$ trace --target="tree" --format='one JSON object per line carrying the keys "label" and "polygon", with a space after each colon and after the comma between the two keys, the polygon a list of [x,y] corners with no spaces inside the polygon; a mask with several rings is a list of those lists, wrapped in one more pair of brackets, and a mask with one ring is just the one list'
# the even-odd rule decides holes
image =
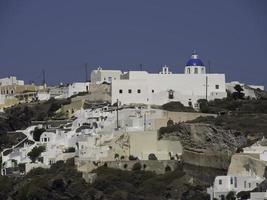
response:
{"label": "tree", "polygon": [[169,119],[167,122],[167,126],[173,126],[174,124],[173,120]]}
{"label": "tree", "polygon": [[226,196],[226,200],[235,200],[236,199],[235,196],[235,192],[234,191],[230,191]]}
{"label": "tree", "polygon": [[148,160],[158,160],[156,156],[154,156],[156,155],[152,153],[148,155]]}
{"label": "tree", "polygon": [[168,164],[165,168],[165,172],[167,172],[172,171],[170,166]]}
{"label": "tree", "polygon": [[114,159],[119,159],[119,154],[116,153],[114,156]]}
{"label": "tree", "polygon": [[129,158],[129,160],[137,160],[139,158],[132,156],[134,155],[130,155]]}
{"label": "tree", "polygon": [[38,146],[34,147],[27,155],[29,156],[33,163],[35,162],[37,158],[41,155],[41,153],[45,151],[45,147],[43,146],[36,147]]}
{"label": "tree", "polygon": [[233,98],[236,99],[244,99],[245,94],[241,92],[244,91],[242,87],[238,84],[234,86],[234,88],[236,91],[237,92],[233,92]]}
{"label": "tree", "polygon": [[138,162],[134,164],[132,168],[133,171],[140,171],[142,167],[140,163]]}
{"label": "tree", "polygon": [[40,129],[36,127],[33,132],[33,139],[36,141],[40,141],[40,137],[43,132],[45,132],[45,129],[43,128]]}

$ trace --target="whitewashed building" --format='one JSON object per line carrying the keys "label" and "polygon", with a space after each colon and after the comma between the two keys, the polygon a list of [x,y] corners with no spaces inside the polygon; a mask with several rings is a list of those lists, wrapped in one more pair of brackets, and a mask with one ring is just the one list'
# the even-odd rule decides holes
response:
{"label": "whitewashed building", "polygon": [[168,67],[164,66],[161,72],[157,73],[149,73],[145,71],[130,71],[121,75],[120,79],[112,80],[111,86],[112,92],[112,104],[119,100],[121,104],[150,104],[161,105],[173,101],[179,101],[186,106],[197,107],[197,99],[205,99],[209,100],[225,98],[227,95],[225,85],[225,74],[213,74],[207,73],[204,65],[197,54],[193,53],[186,65],[184,74],[177,74],[171,73]]}
{"label": "whitewashed building", "polygon": [[266,200],[267,198],[267,191],[265,192],[251,192],[250,195],[250,199],[248,200]]}
{"label": "whitewashed building", "polygon": [[114,80],[119,80],[121,75],[122,75],[122,71],[118,70],[102,70],[102,68],[100,67],[98,67],[97,70],[93,70],[91,73],[91,83],[98,84],[105,82],[110,83]]}
{"label": "whitewashed building", "polygon": [[24,81],[22,80],[18,80],[17,77],[13,76],[8,76],[10,77],[2,78],[0,80],[0,86],[4,86],[17,85],[24,85]]}
{"label": "whitewashed building", "polygon": [[264,178],[255,176],[240,176],[232,175],[228,175],[226,176],[217,176],[215,179],[213,186],[207,189],[207,191],[210,195],[210,200],[216,199],[220,200],[224,200],[229,192],[233,192],[236,194],[242,191],[250,191],[257,187],[263,180],[264,182]]}
{"label": "whitewashed building", "polygon": [[49,92],[50,96],[58,99],[63,98],[68,98],[74,95],[78,94],[82,92],[88,92],[89,90],[89,82],[76,82],[69,84],[65,85],[61,84],[58,86],[51,87],[49,88]]}
{"label": "whitewashed building", "polygon": [[67,93],[67,97],[70,97],[79,93],[84,92],[88,92],[89,90],[89,84],[91,83],[87,82],[75,82],[70,84],[69,83]]}

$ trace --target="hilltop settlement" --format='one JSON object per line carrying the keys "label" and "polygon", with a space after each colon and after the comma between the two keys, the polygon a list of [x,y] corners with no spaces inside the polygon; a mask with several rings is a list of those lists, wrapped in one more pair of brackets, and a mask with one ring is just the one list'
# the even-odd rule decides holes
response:
{"label": "hilltop settlement", "polygon": [[254,85],[237,81],[226,82],[225,74],[209,73],[197,53],[193,52],[181,74],[173,73],[166,64],[159,73],[150,73],[146,71],[137,71],[105,70],[101,66],[91,72],[90,81],[50,86],[44,82],[40,85],[27,84],[13,76],[0,79],[0,144],[1,158],[0,199],[90,199],[94,200],[117,199],[169,200],[173,199],[184,200],[188,199],[215,200],[236,199],[259,200],[267,199],[267,182],[266,177],[267,155],[267,93],[262,85]]}

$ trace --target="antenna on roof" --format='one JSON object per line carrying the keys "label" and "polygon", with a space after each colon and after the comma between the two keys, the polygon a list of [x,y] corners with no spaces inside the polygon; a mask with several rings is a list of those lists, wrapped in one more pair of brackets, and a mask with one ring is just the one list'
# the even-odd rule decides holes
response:
{"label": "antenna on roof", "polygon": [[85,82],[89,81],[88,80],[88,63],[85,63]]}
{"label": "antenna on roof", "polygon": [[45,70],[43,68],[42,72],[42,76],[43,80],[42,81],[42,85],[45,85],[46,83]]}
{"label": "antenna on roof", "polygon": [[211,62],[212,61],[208,60],[208,73],[211,73]]}

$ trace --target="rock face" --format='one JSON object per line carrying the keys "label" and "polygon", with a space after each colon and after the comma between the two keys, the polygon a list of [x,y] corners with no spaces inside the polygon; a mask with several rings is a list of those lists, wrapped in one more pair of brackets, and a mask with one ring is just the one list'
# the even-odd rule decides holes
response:
{"label": "rock face", "polygon": [[163,139],[175,140],[179,140],[182,144],[184,149],[183,157],[183,161],[188,164],[196,166],[226,170],[230,164],[231,156],[236,150],[238,148],[246,144],[246,138],[239,133],[234,131],[221,129],[215,126],[209,124],[197,123],[179,123],[181,124],[172,125],[175,127],[166,127],[160,130],[160,137]]}
{"label": "rock face", "polygon": [[213,153],[216,152],[230,154],[238,148],[246,144],[246,138],[240,134],[240,132],[228,130],[221,129],[215,126],[209,124],[197,123],[179,123],[181,124],[176,124],[172,132],[162,133],[161,136],[163,139],[180,140],[183,145],[185,149],[201,153],[201,152],[205,152],[205,153],[209,152]]}
{"label": "rock face", "polygon": [[231,163],[228,170],[228,174],[240,174],[246,176],[253,174],[254,174],[261,177],[265,177],[266,175],[266,162],[259,160],[259,159],[256,155],[250,154],[236,154],[232,156]]}

